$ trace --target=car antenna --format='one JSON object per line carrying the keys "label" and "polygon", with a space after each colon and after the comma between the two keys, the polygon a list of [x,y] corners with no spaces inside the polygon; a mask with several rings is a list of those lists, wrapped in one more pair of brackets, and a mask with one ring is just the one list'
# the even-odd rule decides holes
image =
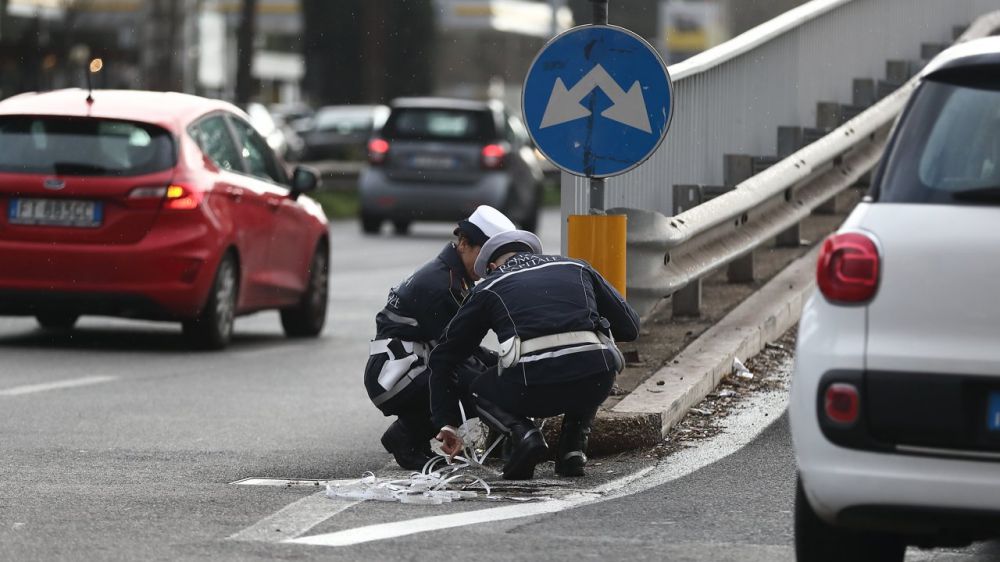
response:
{"label": "car antenna", "polygon": [[85,101],[89,104],[93,104],[94,100],[92,92],[93,91],[91,74],[95,74],[101,71],[103,67],[103,60],[100,58],[93,58],[90,62],[86,78],[88,91],[88,95]]}

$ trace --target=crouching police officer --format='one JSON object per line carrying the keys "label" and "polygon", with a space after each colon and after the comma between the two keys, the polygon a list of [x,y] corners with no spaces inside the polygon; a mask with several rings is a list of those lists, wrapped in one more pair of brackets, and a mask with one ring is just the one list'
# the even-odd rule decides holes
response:
{"label": "crouching police officer", "polygon": [[[431,413],[444,452],[451,456],[461,450],[463,443],[456,429],[462,423],[458,402],[467,394],[474,399],[479,417],[494,429],[507,435],[513,442],[512,454],[502,470],[504,479],[531,479],[536,464],[545,457],[548,448],[541,434],[529,417],[542,418],[564,414],[556,459],[556,473],[565,476],[583,476],[587,442],[598,407],[608,396],[617,374],[623,367],[623,359],[612,338],[630,342],[639,335],[639,317],[608,282],[585,262],[559,256],[544,255],[537,235],[522,230],[496,234],[484,245],[475,264],[475,273],[484,278],[471,292],[430,356]],[[499,365],[472,379],[459,373],[462,362],[477,350],[480,342],[490,328],[499,336]]]}
{"label": "crouching police officer", "polygon": [[[437,256],[389,292],[386,307],[376,315],[377,335],[371,343],[370,355],[365,372],[365,383],[370,399],[386,416],[399,416],[382,436],[381,443],[401,467],[418,471],[431,457],[429,441],[437,432],[430,420],[427,361],[428,355],[445,327],[458,310],[478,276],[475,272],[474,265],[482,247],[492,235],[515,229],[512,222],[500,211],[485,205],[480,207],[466,220],[460,221],[454,232],[458,242],[448,244]],[[455,366],[458,377],[474,377],[487,368],[483,356],[469,358]]]}

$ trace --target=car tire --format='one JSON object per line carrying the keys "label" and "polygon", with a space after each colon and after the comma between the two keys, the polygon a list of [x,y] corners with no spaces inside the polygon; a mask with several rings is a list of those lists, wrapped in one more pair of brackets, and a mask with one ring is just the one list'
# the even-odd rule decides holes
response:
{"label": "car tire", "polygon": [[317,249],[312,259],[307,289],[304,293],[299,304],[295,308],[283,309],[280,313],[281,323],[286,336],[294,338],[316,337],[321,333],[324,326],[328,307],[329,257],[329,252],[325,243],[321,243]]}
{"label": "car tire", "polygon": [[237,261],[232,253],[226,253],[219,264],[207,301],[198,317],[183,323],[183,333],[192,347],[205,350],[219,350],[224,348],[231,342],[239,287],[239,274]]}
{"label": "car tire", "polygon": [[407,220],[393,220],[393,227],[395,235],[403,236],[408,234],[411,226],[411,221]]}
{"label": "car tire", "polygon": [[380,233],[383,220],[379,217],[362,213],[360,217],[360,221],[362,232],[365,234],[375,235]]}
{"label": "car tire", "polygon": [[884,561],[888,562],[903,561],[907,544],[901,538],[893,535],[842,528],[831,525],[822,520],[813,510],[806,497],[799,477],[796,486],[794,529],[796,560],[800,562],[833,562],[837,561],[878,562]]}
{"label": "car tire", "polygon": [[72,329],[79,318],[77,314],[57,312],[47,312],[36,315],[36,319],[39,325],[44,329],[50,331],[67,331]]}

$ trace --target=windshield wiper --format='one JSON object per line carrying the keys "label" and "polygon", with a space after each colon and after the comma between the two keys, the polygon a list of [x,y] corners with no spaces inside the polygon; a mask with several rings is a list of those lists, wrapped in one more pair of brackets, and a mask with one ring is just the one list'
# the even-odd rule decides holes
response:
{"label": "windshield wiper", "polygon": [[978,188],[956,192],[952,193],[952,198],[959,201],[978,202],[983,202],[1000,201],[1000,186],[990,186],[988,187]]}

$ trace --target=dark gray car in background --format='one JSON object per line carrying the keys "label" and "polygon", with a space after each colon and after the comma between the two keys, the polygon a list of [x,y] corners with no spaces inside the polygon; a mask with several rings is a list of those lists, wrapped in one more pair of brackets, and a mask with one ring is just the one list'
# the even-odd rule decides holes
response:
{"label": "dark gray car in background", "polygon": [[363,172],[359,181],[361,227],[365,233],[378,233],[386,220],[391,221],[397,234],[405,234],[414,221],[454,222],[467,216],[481,204],[490,205],[502,211],[521,228],[534,230],[537,225],[543,174],[525,128],[518,117],[510,114],[499,101],[482,102],[444,98],[401,98],[392,102],[390,114],[380,133],[368,142],[369,165]]}

